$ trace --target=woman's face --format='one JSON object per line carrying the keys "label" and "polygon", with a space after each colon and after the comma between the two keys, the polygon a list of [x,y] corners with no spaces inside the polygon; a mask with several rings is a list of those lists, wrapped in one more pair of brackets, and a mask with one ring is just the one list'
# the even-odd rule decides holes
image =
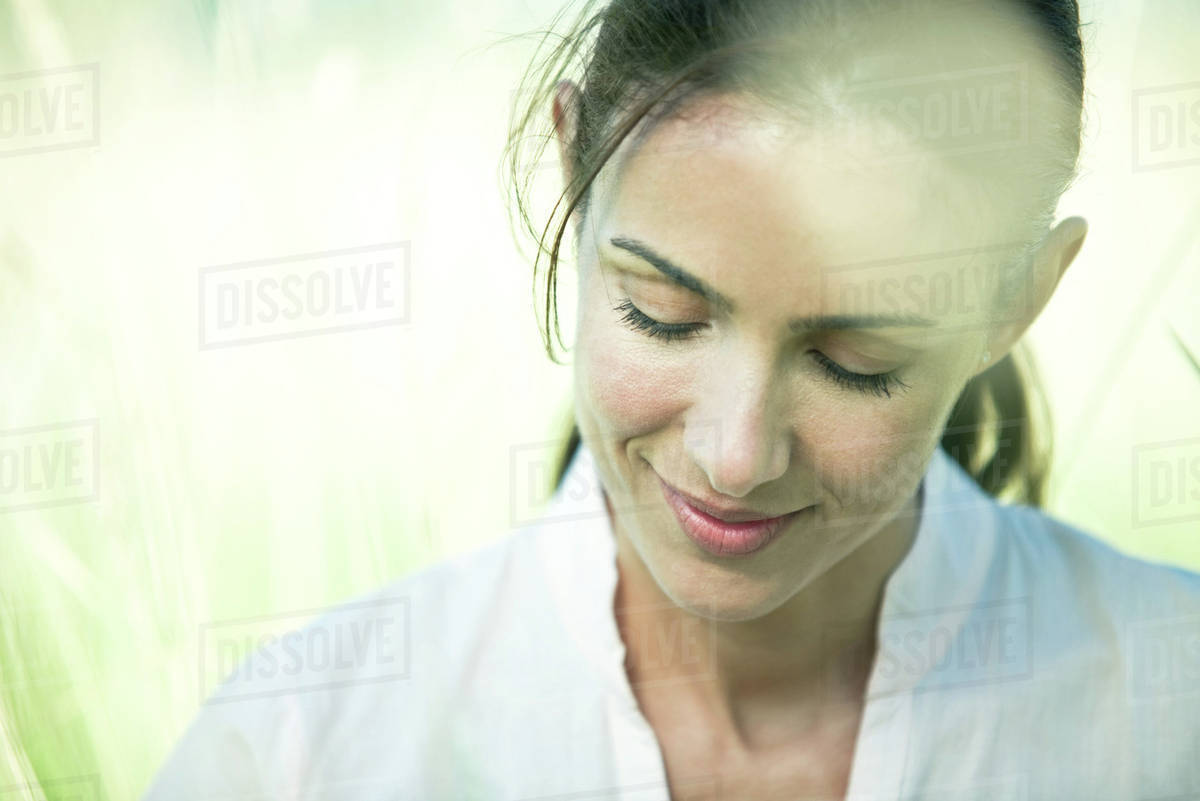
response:
{"label": "woman's face", "polygon": [[[579,242],[579,308],[575,361],[576,414],[583,438],[595,455],[619,535],[627,538],[664,593],[684,608],[714,619],[745,620],[768,614],[883,528],[911,500],[957,396],[991,344],[985,315],[1006,250],[1000,224],[986,224],[935,165],[914,159],[882,161],[867,150],[852,151],[715,98],[696,102],[696,114],[660,124],[634,151],[626,144],[597,179]],[[704,543],[689,535],[670,504],[664,485],[723,509],[741,507],[761,518],[797,512],[766,544],[737,537]]]}

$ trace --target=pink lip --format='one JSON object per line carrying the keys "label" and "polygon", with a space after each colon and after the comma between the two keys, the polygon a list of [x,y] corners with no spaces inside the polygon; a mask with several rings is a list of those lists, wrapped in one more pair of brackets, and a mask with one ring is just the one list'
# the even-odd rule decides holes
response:
{"label": "pink lip", "polygon": [[[659,477],[667,503],[674,512],[682,528],[692,541],[708,552],[720,556],[734,556],[752,553],[764,547],[788,526],[803,510],[798,510],[782,516],[734,522],[725,521],[699,508]],[[744,516],[744,513],[731,513],[725,516]]]}

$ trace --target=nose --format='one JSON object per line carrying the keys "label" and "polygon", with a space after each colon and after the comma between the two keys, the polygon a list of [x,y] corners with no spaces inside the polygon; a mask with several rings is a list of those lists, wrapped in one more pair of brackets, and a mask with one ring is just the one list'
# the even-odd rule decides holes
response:
{"label": "nose", "polygon": [[712,489],[726,496],[742,498],[760,485],[779,478],[786,472],[790,458],[791,428],[784,414],[782,389],[774,379],[770,369],[749,362],[743,357],[736,362],[710,363],[703,380],[697,382],[698,397],[685,424],[684,449],[689,457],[705,471]]}

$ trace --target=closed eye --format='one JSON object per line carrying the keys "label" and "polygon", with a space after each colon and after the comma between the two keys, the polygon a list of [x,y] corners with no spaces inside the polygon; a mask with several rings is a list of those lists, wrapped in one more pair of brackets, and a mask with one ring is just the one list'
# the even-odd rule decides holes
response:
{"label": "closed eye", "polygon": [[615,311],[623,313],[622,322],[634,330],[664,341],[674,341],[689,338],[708,324],[704,323],[663,323],[649,316],[636,307],[629,298],[625,298],[620,303],[613,307]]}
{"label": "closed eye", "polygon": [[890,398],[892,389],[911,389],[908,385],[897,379],[895,370],[877,374],[864,374],[847,370],[819,351],[813,350],[813,357],[831,379],[837,384],[858,390],[868,394]]}
{"label": "closed eye", "polygon": [[[857,390],[866,394],[890,398],[894,389],[908,390],[909,386],[896,377],[897,370],[875,374],[866,374],[847,370],[820,351],[812,350],[813,358],[831,380],[839,386]],[[623,315],[621,321],[630,328],[647,336],[667,342],[689,339],[706,327],[708,323],[663,323],[651,317],[635,306],[628,297],[612,308]]]}

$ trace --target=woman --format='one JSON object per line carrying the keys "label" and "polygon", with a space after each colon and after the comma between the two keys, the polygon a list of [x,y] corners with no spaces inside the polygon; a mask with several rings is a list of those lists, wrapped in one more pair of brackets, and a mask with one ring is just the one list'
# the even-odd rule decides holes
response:
{"label": "woman", "polygon": [[[1200,575],[1124,557],[1094,538],[1036,511],[1044,471],[1013,351],[1081,247],[1087,226],[1075,217],[1051,224],[1078,157],[1084,70],[1075,0],[959,1],[615,0],[586,14],[531,67],[529,104],[511,139],[519,212],[529,226],[529,136],[549,109],[566,188],[539,241],[548,241],[546,336],[549,349],[558,253],[567,234],[578,250],[575,423],[553,500],[540,518],[487,548],[408,577],[263,648],[216,691],[148,792],[147,798],[578,799],[1120,799],[1181,797],[1199,791]],[[402,646],[337,665],[304,665],[302,643],[374,629],[382,608],[403,609]],[[999,505],[998,494],[1032,505]]]}

